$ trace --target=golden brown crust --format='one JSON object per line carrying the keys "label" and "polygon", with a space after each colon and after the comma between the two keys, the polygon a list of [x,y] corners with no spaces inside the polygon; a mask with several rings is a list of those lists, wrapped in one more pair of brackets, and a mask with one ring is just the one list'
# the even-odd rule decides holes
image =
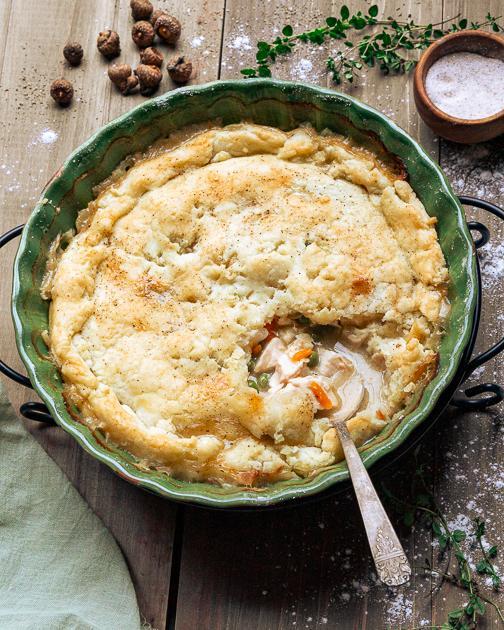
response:
{"label": "golden brown crust", "polygon": [[[384,407],[387,419],[404,409],[417,389],[431,376],[442,324],[447,271],[433,224],[409,185],[333,136],[302,128],[288,133],[260,126],[244,124],[206,130],[175,147],[154,151],[104,188],[89,208],[78,233],[63,254],[44,289],[50,297],[50,348],[85,420],[137,456],[180,477],[249,485],[309,474],[333,463],[342,456],[327,419],[316,417],[311,393],[299,389],[285,397],[265,398],[247,386],[247,363],[258,334],[271,319],[300,313],[319,325],[343,323],[348,344],[357,344],[385,370]],[[387,421],[374,409],[362,409],[348,424],[358,444],[377,433]]]}

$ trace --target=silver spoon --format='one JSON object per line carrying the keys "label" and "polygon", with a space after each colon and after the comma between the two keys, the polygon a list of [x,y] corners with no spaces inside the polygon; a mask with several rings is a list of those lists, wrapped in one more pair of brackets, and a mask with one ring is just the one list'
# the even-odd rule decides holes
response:
{"label": "silver spoon", "polygon": [[378,496],[357,449],[349,433],[346,423],[347,418],[335,420],[332,424],[336,430],[342,446],[366,531],[369,544],[379,579],[389,586],[398,586],[409,581],[411,574],[411,568],[402,546]]}

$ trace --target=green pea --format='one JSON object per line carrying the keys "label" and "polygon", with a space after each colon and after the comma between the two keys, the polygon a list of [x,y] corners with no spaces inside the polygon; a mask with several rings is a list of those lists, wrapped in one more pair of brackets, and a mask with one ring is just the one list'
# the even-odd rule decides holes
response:
{"label": "green pea", "polygon": [[313,368],[317,366],[319,362],[319,355],[318,353],[315,349],[311,354],[309,359],[307,363],[308,367]]}
{"label": "green pea", "polygon": [[256,364],[256,359],[252,358],[251,358],[247,364],[249,372],[253,372]]}
{"label": "green pea", "polygon": [[259,388],[259,389],[263,390],[268,389],[269,385],[269,383],[270,375],[266,373],[262,373],[257,379],[257,384]]}
{"label": "green pea", "polygon": [[300,315],[297,320],[300,324],[305,326],[309,326],[311,322],[310,321],[308,318],[303,315]]}
{"label": "green pea", "polygon": [[248,386],[254,389],[258,392],[259,392],[259,389],[258,384],[255,379],[249,378],[247,382]]}

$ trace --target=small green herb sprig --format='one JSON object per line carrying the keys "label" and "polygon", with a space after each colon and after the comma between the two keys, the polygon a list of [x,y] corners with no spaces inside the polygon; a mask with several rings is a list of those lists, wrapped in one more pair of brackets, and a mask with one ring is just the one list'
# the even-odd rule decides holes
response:
{"label": "small green herb sprig", "polygon": [[[405,525],[411,526],[421,518],[431,529],[434,537],[438,543],[441,554],[446,558],[445,568],[440,570],[433,567],[427,558],[423,566],[415,567],[419,571],[440,578],[433,589],[438,590],[445,581],[467,592],[467,600],[464,605],[449,612],[445,623],[439,626],[430,626],[438,630],[475,630],[485,614],[488,605],[494,608],[500,621],[504,624],[504,614],[498,604],[486,593],[482,592],[481,585],[471,566],[462,546],[468,535],[461,529],[451,528],[429,488],[425,466],[421,464],[416,467],[412,481],[410,498],[406,500],[396,497],[386,487],[382,488],[396,510],[402,515]],[[482,557],[476,565],[476,574],[490,577],[494,592],[500,590],[501,580],[492,561],[498,555],[498,547],[494,545],[486,547],[484,542],[485,532],[485,522],[478,518],[472,521],[473,528],[469,535],[473,546],[479,549]],[[453,556],[455,559],[456,571],[452,572]]]}
{"label": "small green herb sprig", "polygon": [[480,574],[489,576],[491,579],[492,585],[495,590],[499,590],[501,583],[501,578],[497,573],[494,566],[491,561],[493,559],[497,556],[498,548],[495,544],[491,546],[486,550],[483,543],[483,538],[485,534],[485,530],[486,526],[484,521],[482,521],[477,517],[474,522],[476,527],[475,536],[479,547],[483,557],[476,566],[476,571]]}
{"label": "small green herb sprig", "polygon": [[[361,11],[351,14],[347,6],[343,5],[340,10],[340,17],[327,17],[324,25],[301,33],[294,33],[292,25],[285,25],[282,30],[282,35],[275,38],[273,42],[258,41],[257,46],[256,59],[257,67],[243,68],[240,73],[247,78],[272,76],[271,67],[279,56],[288,55],[300,43],[309,43],[320,45],[329,39],[342,40],[345,49],[326,59],[326,67],[335,83],[339,84],[345,81],[351,83],[364,65],[371,67],[378,66],[383,74],[408,72],[416,65],[415,51],[425,50],[432,42],[446,34],[467,29],[477,29],[489,27],[495,32],[504,31],[504,27],[499,22],[502,16],[496,17],[487,14],[484,22],[471,22],[459,16],[433,24],[417,24],[412,20],[400,21],[390,17],[380,21],[377,17],[379,10],[377,5],[370,6],[366,14]],[[375,26],[383,27],[373,34],[367,34],[355,43],[349,40],[348,35],[353,31],[360,31]]]}

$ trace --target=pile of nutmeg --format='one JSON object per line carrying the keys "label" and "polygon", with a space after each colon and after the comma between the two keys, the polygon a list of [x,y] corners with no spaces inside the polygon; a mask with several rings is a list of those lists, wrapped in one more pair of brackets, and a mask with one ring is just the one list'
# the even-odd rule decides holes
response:
{"label": "pile of nutmeg", "polygon": [[[163,54],[153,45],[156,35],[163,43],[172,46],[180,39],[181,25],[177,19],[161,9],[155,10],[150,0],[131,0],[130,5],[134,24],[132,28],[132,39],[140,50],[140,64],[132,71],[130,64],[112,64],[108,70],[109,78],[124,96],[139,90],[142,95],[149,96],[156,92],[162,79],[161,67],[164,59]],[[108,29],[99,33],[97,40],[98,51],[106,58],[110,60],[119,56],[121,52],[120,39],[117,32]],[[192,64],[182,56],[176,55],[167,61],[167,70],[170,77],[176,84],[184,84],[190,79],[193,72]],[[68,106],[72,100],[74,91],[71,82],[65,79],[58,79],[51,84],[50,95],[61,106]],[[80,65],[84,53],[81,45],[76,42],[68,42],[64,48],[63,53],[65,58],[72,67]]]}

